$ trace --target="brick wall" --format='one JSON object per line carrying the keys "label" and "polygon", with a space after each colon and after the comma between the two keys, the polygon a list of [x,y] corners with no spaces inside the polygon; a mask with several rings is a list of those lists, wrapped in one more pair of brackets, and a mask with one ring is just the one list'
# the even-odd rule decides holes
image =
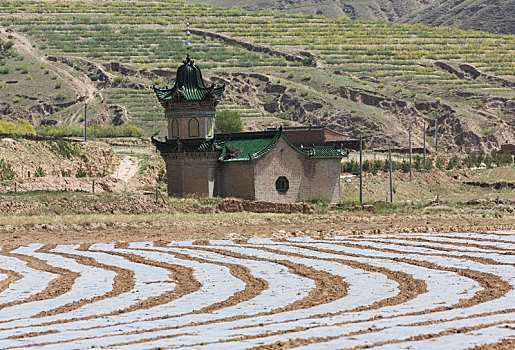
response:
{"label": "brick wall", "polygon": [[218,180],[216,194],[221,197],[234,197],[246,199],[254,199],[255,194],[254,189],[254,162],[225,162],[219,164]]}
{"label": "brick wall", "polygon": [[167,171],[168,193],[172,196],[179,196],[196,195],[206,197],[211,197],[214,195],[215,181],[217,172],[219,152],[190,152],[188,153],[164,153],[163,156],[165,160]]}
{"label": "brick wall", "polygon": [[[255,199],[259,200],[277,202],[293,202],[314,199],[324,199],[334,202],[340,201],[340,188],[339,184],[340,166],[340,158],[310,158],[299,153],[290,147],[285,140],[281,138],[275,148],[262,157],[255,160],[256,165],[254,169],[255,185]],[[288,180],[289,184],[289,190],[285,193],[279,193],[276,189],[276,180],[281,176],[285,176]]]}

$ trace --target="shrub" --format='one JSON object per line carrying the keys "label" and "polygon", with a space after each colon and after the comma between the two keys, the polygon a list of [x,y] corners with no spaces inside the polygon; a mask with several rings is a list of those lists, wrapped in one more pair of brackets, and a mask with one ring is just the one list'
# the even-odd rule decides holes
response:
{"label": "shrub", "polygon": [[435,164],[436,167],[441,170],[444,170],[444,162],[442,158],[441,157],[437,157]]}
{"label": "shrub", "polygon": [[27,74],[29,71],[27,67],[21,66],[16,66],[15,69],[16,71],[20,71],[21,74]]}
{"label": "shrub", "polygon": [[0,159],[0,180],[13,180],[15,177],[15,173],[13,169],[12,170],[12,165],[7,161],[3,159]]}
{"label": "shrub", "polygon": [[81,167],[77,170],[76,176],[75,174],[76,178],[82,178],[87,176],[87,172]]}
{"label": "shrub", "polygon": [[19,103],[21,101],[19,97],[14,97],[13,99],[13,103]]}
{"label": "shrub", "polygon": [[425,169],[428,170],[432,170],[433,168],[433,163],[431,159],[429,158],[427,158],[426,161],[426,165]]}
{"label": "shrub", "polygon": [[166,170],[162,169],[161,169],[158,174],[157,179],[159,182],[166,183],[167,181],[167,174]]}
{"label": "shrub", "polygon": [[306,75],[302,76],[301,80],[303,81],[307,81],[311,80],[311,76],[308,74],[304,74]]}
{"label": "shrub", "polygon": [[[139,128],[132,125],[126,125],[117,127],[111,126],[106,126],[94,125],[87,128],[88,137],[95,138],[129,137],[142,137],[145,133]],[[43,136],[66,137],[80,137],[84,136],[84,129],[82,126],[61,124],[56,126],[42,126],[36,130],[37,134]]]}
{"label": "shrub", "polygon": [[403,160],[400,167],[402,172],[407,173],[408,173],[410,169],[409,162],[405,160]]}
{"label": "shrub", "polygon": [[453,155],[449,161],[447,165],[446,170],[451,170],[455,168],[461,168],[461,160],[459,156],[457,155]]}
{"label": "shrub", "polygon": [[99,74],[95,74],[90,76],[89,76],[92,81],[97,81],[99,79],[100,75]]}
{"label": "shrub", "polygon": [[45,177],[47,175],[43,168],[40,165],[36,170],[34,174],[35,177]]}
{"label": "shrub", "polygon": [[60,89],[62,87],[62,83],[60,82],[56,82],[55,86],[53,87],[56,89]]}
{"label": "shrub", "polygon": [[48,141],[48,145],[50,149],[53,153],[61,156],[68,159],[74,156],[81,156],[82,152],[81,148],[77,145],[71,142],[64,140],[59,140],[55,141]]}
{"label": "shrub", "polygon": [[62,101],[66,99],[67,97],[68,96],[64,93],[60,92],[56,94],[55,99],[55,100],[60,101]]}
{"label": "shrub", "polygon": [[35,135],[35,131],[31,124],[25,119],[19,119],[15,122],[0,120],[0,132],[5,133],[23,135]]}
{"label": "shrub", "polygon": [[6,66],[2,66],[1,68],[0,66],[0,74],[8,74],[10,71],[10,67]]}
{"label": "shrub", "polygon": [[241,119],[241,115],[235,111],[225,110],[217,113],[215,119],[215,133],[239,132],[243,132],[243,124]]}

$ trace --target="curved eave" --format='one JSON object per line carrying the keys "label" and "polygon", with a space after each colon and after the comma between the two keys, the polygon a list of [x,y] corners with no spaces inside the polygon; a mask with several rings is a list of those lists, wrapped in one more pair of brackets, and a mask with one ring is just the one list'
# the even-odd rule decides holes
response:
{"label": "curved eave", "polygon": [[156,87],[153,87],[155,93],[159,101],[167,101],[172,100],[176,93],[180,94],[185,100],[193,101],[197,101],[204,100],[208,97],[214,95],[215,100],[220,100],[225,89],[225,85],[217,87],[212,86],[204,88],[184,86],[178,89],[174,87],[170,89],[160,89]]}
{"label": "curved eave", "polygon": [[[282,132],[280,130],[275,132],[247,132],[239,133],[219,134],[214,136],[217,138],[217,142],[223,149],[222,153],[220,156],[219,161],[224,162],[246,162],[257,159],[267,154],[270,150],[274,148],[278,141]],[[228,159],[224,159],[226,153],[226,149],[227,145],[231,146],[231,141],[237,145],[238,141],[248,141],[252,142],[253,138],[255,134],[263,135],[270,134],[269,142],[264,145],[258,150],[250,153],[245,149],[241,149],[241,155],[234,158]],[[228,139],[224,139],[225,136]],[[234,139],[235,135],[237,137]]]}
{"label": "curved eave", "polygon": [[300,148],[292,143],[284,134],[283,136],[286,141],[290,146],[292,148],[299,153],[305,156],[312,158],[342,158],[344,155],[339,150],[329,147],[322,147],[324,146],[310,148],[308,149],[304,149]]}

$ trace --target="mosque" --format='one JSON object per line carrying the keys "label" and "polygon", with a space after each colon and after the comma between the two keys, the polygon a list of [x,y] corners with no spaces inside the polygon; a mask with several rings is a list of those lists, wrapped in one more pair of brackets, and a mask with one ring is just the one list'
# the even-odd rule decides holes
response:
{"label": "mosque", "polygon": [[[343,155],[341,147],[313,145],[309,147],[293,143],[281,128],[273,130],[215,134],[214,127],[216,120],[215,113],[216,107],[222,97],[225,86],[206,86],[202,77],[201,70],[188,55],[186,59],[177,71],[174,87],[164,89],[153,87],[157,97],[165,111],[165,117],[168,122],[168,135],[164,141],[152,138],[152,142],[160,152],[166,163],[168,192],[170,196],[234,197],[252,200],[259,200],[277,202],[292,202],[308,200],[326,200],[332,202],[340,202],[340,162]],[[305,135],[309,137],[309,130]]]}

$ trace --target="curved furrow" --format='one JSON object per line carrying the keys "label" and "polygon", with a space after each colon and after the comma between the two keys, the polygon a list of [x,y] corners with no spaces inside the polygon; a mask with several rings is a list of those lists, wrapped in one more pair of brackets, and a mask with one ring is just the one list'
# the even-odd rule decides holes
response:
{"label": "curved furrow", "polygon": [[[259,342],[257,343],[264,341],[261,339],[257,341]],[[319,328],[318,330],[317,328],[317,332],[320,332]],[[332,333],[333,331],[332,330],[328,333]],[[437,316],[440,317],[440,316],[441,315]],[[334,317],[333,320],[335,319]],[[367,326],[369,326],[368,324]],[[284,338],[284,335],[283,336]]]}
{"label": "curved furrow", "polygon": [[[18,248],[12,252],[0,251],[0,297],[7,301],[0,310],[0,317],[17,312],[0,323],[0,349],[25,348],[49,349],[62,348],[86,349],[93,347],[128,349],[171,348],[224,349],[276,349],[297,347],[307,349],[375,349],[477,348],[494,349],[498,346],[508,348],[515,333],[515,231],[506,232],[376,235],[319,238],[294,238],[280,241],[265,239],[171,242],[142,242],[80,246],[53,246],[31,245]],[[31,284],[36,289],[25,288],[21,281]]]}
{"label": "curved furrow", "polygon": [[79,274],[66,269],[61,268],[50,265],[43,261],[32,256],[31,253],[42,247],[42,244],[33,244],[26,247],[19,247],[9,252],[3,251],[0,257],[0,261],[2,265],[8,267],[24,276],[23,278],[11,284],[10,288],[2,292],[2,304],[0,304],[0,327],[3,327],[5,322],[15,319],[19,319],[20,315],[16,314],[13,308],[19,305],[23,305],[41,302],[57,297],[70,291],[75,281]]}
{"label": "curved furrow", "polygon": [[[65,309],[82,300],[86,300],[106,294],[112,289],[112,285],[115,274],[110,271],[77,263],[74,259],[66,258],[56,254],[43,253],[24,247],[17,250],[19,254],[27,255],[45,262],[50,265],[57,268],[66,269],[78,275],[69,291],[51,299],[36,301],[26,304],[21,304],[0,310],[0,320],[10,319],[13,314],[20,318],[26,319],[33,317],[41,317],[51,314],[57,314],[61,310]],[[7,326],[4,323],[3,327]]]}
{"label": "curved furrow", "polygon": [[446,239],[452,238],[455,239],[460,239],[476,241],[496,243],[510,244],[514,245],[512,249],[515,249],[515,237],[509,236],[500,236],[496,234],[482,233],[463,233],[457,232],[459,233],[438,233],[431,235],[434,237],[440,237]]}
{"label": "curved furrow", "polygon": [[444,331],[443,333],[434,335],[426,339],[416,340],[414,339],[403,342],[393,342],[388,344],[375,346],[368,349],[381,350],[395,350],[399,349],[422,350],[433,348],[439,348],[464,349],[473,346],[494,344],[508,338],[514,339],[514,329],[515,323],[506,323],[502,322],[494,325],[482,325],[475,327],[462,327]]}
{"label": "curved furrow", "polygon": [[444,255],[459,256],[464,258],[481,259],[487,259],[489,264],[504,264],[515,265],[515,256],[511,254],[498,254],[494,252],[488,252],[475,248],[463,248],[457,249],[453,246],[441,243],[411,241],[396,239],[371,239],[356,239],[351,241],[355,243],[365,245],[367,241],[377,247],[382,247],[385,249],[395,249],[400,252],[406,250],[411,252],[414,246],[420,254],[424,253],[432,255],[436,255],[440,254]]}
{"label": "curved furrow", "polygon": [[[154,307],[149,310],[137,310],[123,314],[103,317],[99,320],[90,319],[70,324],[54,324],[38,331],[42,332],[54,329],[60,329],[61,333],[57,336],[44,334],[30,339],[31,344],[38,345],[48,343],[50,348],[55,345],[57,341],[65,341],[78,340],[67,345],[74,347],[79,346],[90,347],[102,342],[98,337],[110,336],[124,334],[121,338],[125,339],[128,334],[139,333],[136,329],[149,329],[166,326],[173,326],[175,321],[178,326],[193,322],[203,322],[207,319],[217,318],[212,316],[207,318],[202,314],[197,313],[200,309],[212,306],[218,300],[222,303],[232,297],[237,293],[245,289],[245,284],[233,275],[241,275],[246,273],[242,268],[238,270],[235,265],[225,264],[215,263],[217,264],[200,263],[195,260],[189,260],[179,259],[168,253],[141,251],[135,249],[128,252],[158,259],[162,261],[171,261],[195,268],[197,278],[203,282],[203,289],[197,293],[193,293],[171,303]],[[179,318],[170,321],[166,318],[177,316],[183,316],[188,313],[192,313],[191,318]],[[247,276],[243,276],[252,285],[256,283]],[[218,282],[222,282],[225,288],[219,288]],[[34,331],[33,327],[25,331]],[[106,345],[111,339],[106,339]],[[234,284],[233,290],[229,287]],[[140,246],[148,248],[148,245]],[[149,318],[149,321],[141,321]]]}
{"label": "curved furrow", "polygon": [[[258,329],[250,329],[248,325],[258,325],[263,328],[265,322],[269,322],[273,321],[276,323],[268,326],[264,333],[275,332],[285,332],[300,328],[299,321],[292,325],[283,323],[286,320],[295,320],[302,316],[305,320],[303,327],[309,326],[311,327],[318,322],[310,317],[318,312],[323,314],[338,307],[337,301],[316,305],[307,309],[299,309],[268,316],[255,317],[248,319],[232,322],[232,328],[227,330],[227,325],[214,325],[220,331],[216,333],[215,338],[225,338],[237,336],[244,334],[248,337],[261,331]],[[163,336],[162,338],[156,337],[150,340],[155,344],[166,347],[170,346],[169,341],[179,342],[183,345],[189,346],[201,341],[203,342],[212,341],[211,335],[203,335],[202,329],[195,329],[187,334],[177,337],[172,338]],[[281,251],[274,254],[257,250],[251,251],[246,248],[245,255],[260,256],[262,260],[264,255],[270,260],[285,259],[292,260],[291,256],[281,256]],[[329,264],[316,260],[304,258],[301,262],[308,265],[314,265],[319,268],[324,267],[327,269],[331,269]],[[219,242],[211,242],[219,248],[220,248]],[[134,346],[130,342],[127,346]],[[223,247],[225,250],[229,247]],[[350,272],[349,268],[346,272]],[[397,287],[393,284],[393,288]],[[347,302],[347,306],[351,307]],[[340,269],[340,272],[345,269]]]}
{"label": "curved furrow", "polygon": [[[252,273],[258,275],[267,276],[268,285],[272,284],[275,290],[278,283],[282,283],[280,289],[283,290],[286,286],[293,287],[299,286],[307,290],[316,287],[313,285],[308,285],[304,287],[301,283],[306,283],[308,279],[297,276],[288,272],[288,268],[274,262],[262,261],[221,255],[213,252],[205,251],[194,251],[177,248],[181,253],[204,259],[214,259],[228,263],[235,264],[241,264],[250,268]],[[196,314],[189,317],[187,315],[182,317],[182,322],[189,320],[189,322],[204,320],[204,325],[198,326],[203,329],[209,329],[217,326],[205,324],[206,321],[215,321],[218,319],[238,315],[262,312],[264,308],[278,307],[291,304],[292,298],[301,299],[306,296],[297,291],[300,289],[293,289],[295,295],[289,293],[285,299],[284,293],[267,289],[262,294],[255,297],[248,302],[242,301],[232,306],[218,310],[205,314]],[[130,339],[135,339],[134,342],[138,342],[145,337],[155,337],[162,333],[168,338],[174,338],[174,334],[183,333],[184,329],[180,328],[170,329],[161,329],[157,328],[159,321],[164,325],[169,325],[172,323],[168,320],[156,320],[145,324],[139,323],[139,325],[149,328],[153,326],[151,334],[146,335],[143,331],[136,334],[126,334],[100,340],[95,339],[94,342],[88,341],[80,341],[68,343],[69,346],[89,346],[100,341],[103,346],[111,346],[117,342],[123,341],[132,344]],[[168,250],[175,254],[177,249],[170,248],[157,247],[153,249]],[[273,300],[277,300],[280,304],[274,304]],[[227,321],[221,327],[227,327]],[[283,282],[278,281],[283,280],[285,277],[289,277]],[[194,329],[194,325],[187,328]],[[272,300],[272,306],[268,306]]]}
{"label": "curved furrow", "polygon": [[[76,255],[88,258],[93,258],[101,264],[130,270],[134,276],[134,281],[126,279],[125,283],[129,283],[130,289],[121,293],[115,293],[109,298],[99,298],[93,302],[72,310],[65,313],[47,316],[36,319],[26,318],[17,323],[11,322],[8,327],[18,327],[18,332],[33,333],[37,335],[41,334],[46,335],[47,330],[41,327],[21,328],[21,326],[35,326],[37,321],[49,323],[54,323],[65,320],[74,320],[78,318],[97,317],[101,317],[109,314],[113,314],[136,305],[141,305],[148,298],[152,298],[160,295],[175,287],[175,283],[170,280],[167,272],[164,268],[148,266],[144,264],[130,262],[125,258],[111,255],[99,252],[81,251],[77,250],[78,246],[59,246],[53,250],[58,252],[65,253],[72,256]],[[25,343],[37,341],[37,337],[26,337],[22,339],[17,339],[18,343],[22,342]],[[5,346],[10,340],[0,340],[0,346]],[[97,245],[89,248],[103,248],[111,245]],[[7,332],[12,332],[12,330],[7,330],[0,333],[0,337]],[[55,329],[57,325],[53,324],[48,328]]]}

